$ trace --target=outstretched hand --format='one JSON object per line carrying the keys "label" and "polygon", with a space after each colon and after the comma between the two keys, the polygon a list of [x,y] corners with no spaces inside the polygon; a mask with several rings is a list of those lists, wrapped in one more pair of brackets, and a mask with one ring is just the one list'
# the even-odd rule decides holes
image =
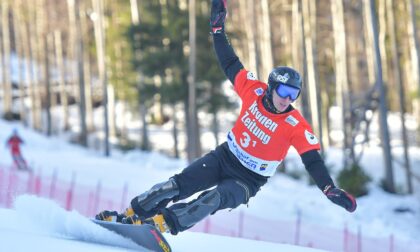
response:
{"label": "outstretched hand", "polygon": [[95,219],[98,220],[113,222],[118,222],[126,224],[139,224],[141,223],[140,218],[136,215],[131,207],[128,207],[124,213],[118,213],[117,211],[107,210],[102,211],[96,215],[95,214]]}
{"label": "outstretched hand", "polygon": [[224,31],[224,26],[227,14],[227,0],[212,0],[211,12],[210,23],[212,30],[212,34],[220,33]]}
{"label": "outstretched hand", "polygon": [[344,208],[349,212],[353,212],[357,209],[357,204],[355,198],[350,194],[341,189],[335,187],[329,186],[324,191],[324,193],[327,197],[330,200],[334,203]]}
{"label": "outstretched hand", "polygon": [[121,222],[122,220],[125,216],[124,214],[120,214],[116,211],[114,211],[104,210],[96,215],[95,218],[97,220],[113,222]]}

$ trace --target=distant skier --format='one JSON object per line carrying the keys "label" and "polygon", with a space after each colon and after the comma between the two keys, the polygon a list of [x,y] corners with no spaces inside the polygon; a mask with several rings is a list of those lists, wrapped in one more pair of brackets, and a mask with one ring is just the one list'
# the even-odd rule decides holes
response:
{"label": "distant skier", "polygon": [[14,129],[12,134],[9,138],[6,143],[6,145],[10,150],[12,158],[13,158],[14,164],[19,170],[28,170],[28,167],[26,161],[23,157],[20,149],[20,145],[24,143],[20,136],[19,135],[17,129]]}
{"label": "distant skier", "polygon": [[[226,0],[213,0],[210,20],[215,50],[220,64],[226,75],[233,84],[236,92],[242,100],[242,108],[238,119],[227,136],[227,141],[209,153],[192,163],[181,172],[134,198],[126,212],[121,214],[114,211],[104,211],[96,215],[96,219],[138,224],[146,222],[156,225],[163,232],[171,231],[172,235],[188,229],[206,217],[222,209],[232,209],[248,202],[275,173],[276,169],[285,157],[292,145],[299,153],[307,171],[329,200],[351,212],[355,211],[357,205],[353,196],[335,186],[319,153],[320,145],[309,124],[291,104],[300,96],[302,81],[300,74],[292,68],[283,66],[273,69],[268,78],[268,85],[256,79],[254,75],[245,69],[230,45],[224,31],[224,24],[227,12],[226,7]],[[185,199],[200,191],[204,191],[198,198],[187,203],[176,203],[177,201]],[[166,207],[171,201],[176,204]]]}

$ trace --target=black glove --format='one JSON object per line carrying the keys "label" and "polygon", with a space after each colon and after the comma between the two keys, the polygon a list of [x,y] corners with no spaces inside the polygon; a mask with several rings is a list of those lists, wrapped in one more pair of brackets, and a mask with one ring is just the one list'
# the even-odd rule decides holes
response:
{"label": "black glove", "polygon": [[95,216],[95,219],[98,220],[113,222],[118,222],[128,224],[135,224],[137,223],[137,219],[139,220],[138,216],[136,215],[131,207],[128,207],[124,213],[118,213],[117,211],[113,211],[105,210],[99,213]]}
{"label": "black glove", "polygon": [[355,198],[350,194],[341,189],[335,187],[330,185],[329,185],[327,186],[326,186],[323,192],[327,197],[330,200],[334,203],[344,208],[348,211],[350,212],[354,212],[357,208],[357,204]]}
{"label": "black glove", "polygon": [[96,215],[95,218],[97,220],[107,221],[112,222],[122,222],[122,219],[126,217],[124,214],[120,214],[116,211],[114,211],[104,210]]}
{"label": "black glove", "polygon": [[212,34],[220,33],[224,31],[224,27],[225,21],[227,14],[227,8],[226,10],[227,5],[226,0],[212,0],[211,12],[210,23],[212,30]]}
{"label": "black glove", "polygon": [[121,222],[124,224],[128,224],[141,225],[142,223],[142,222],[138,216],[139,215],[133,214],[135,215],[131,215],[124,218],[122,218]]}

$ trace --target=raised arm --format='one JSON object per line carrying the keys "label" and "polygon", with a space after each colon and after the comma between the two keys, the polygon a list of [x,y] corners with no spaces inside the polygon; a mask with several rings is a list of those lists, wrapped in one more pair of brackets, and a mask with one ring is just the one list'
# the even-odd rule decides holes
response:
{"label": "raised arm", "polygon": [[215,51],[220,65],[225,74],[230,81],[234,84],[235,78],[237,74],[240,70],[244,68],[229,42],[225,33],[224,28],[227,12],[227,5],[226,0],[212,0],[212,4],[210,21],[210,25],[211,25]]}

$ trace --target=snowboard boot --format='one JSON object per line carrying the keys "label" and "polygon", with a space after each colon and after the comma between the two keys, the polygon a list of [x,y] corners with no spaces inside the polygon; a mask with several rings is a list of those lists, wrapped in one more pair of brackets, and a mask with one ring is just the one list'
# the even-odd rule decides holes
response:
{"label": "snowboard boot", "polygon": [[170,231],[174,236],[179,232],[186,230],[190,228],[203,219],[218,210],[221,202],[221,198],[220,194],[216,189],[212,189],[214,190],[204,192],[195,200],[189,203],[180,203],[172,205],[171,207],[162,209],[161,212],[167,225],[170,229]]}
{"label": "snowboard boot", "polygon": [[170,178],[168,181],[157,184],[147,191],[134,198],[131,202],[131,207],[135,214],[136,214],[143,220],[144,220],[156,215],[160,209],[164,208],[168,203],[179,195],[179,189],[177,184],[173,178]]}

